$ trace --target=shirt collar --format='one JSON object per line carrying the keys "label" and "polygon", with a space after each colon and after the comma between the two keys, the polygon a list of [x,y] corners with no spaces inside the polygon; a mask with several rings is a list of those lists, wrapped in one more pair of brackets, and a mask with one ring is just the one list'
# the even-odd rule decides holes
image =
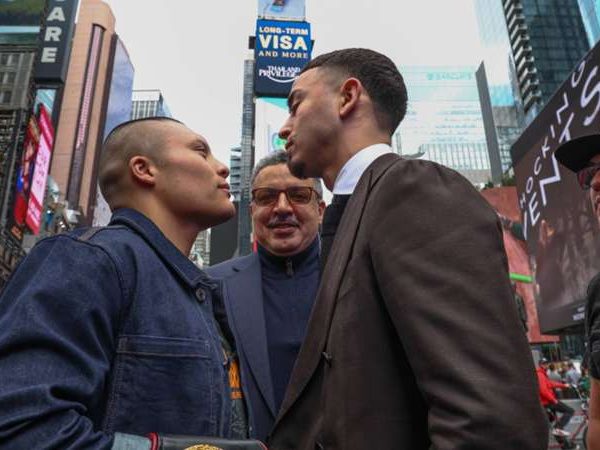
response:
{"label": "shirt collar", "polygon": [[334,183],[333,192],[334,195],[347,195],[352,194],[360,178],[369,165],[376,159],[385,154],[392,152],[391,146],[381,143],[369,146],[359,151],[346,162],[338,174]]}
{"label": "shirt collar", "polygon": [[112,216],[110,225],[123,224],[135,231],[138,234],[153,248],[162,260],[169,266],[190,286],[195,287],[199,285],[203,285],[210,288],[214,287],[215,283],[206,273],[201,270],[169,240],[151,220],[137,210],[127,208],[123,208],[115,211]]}

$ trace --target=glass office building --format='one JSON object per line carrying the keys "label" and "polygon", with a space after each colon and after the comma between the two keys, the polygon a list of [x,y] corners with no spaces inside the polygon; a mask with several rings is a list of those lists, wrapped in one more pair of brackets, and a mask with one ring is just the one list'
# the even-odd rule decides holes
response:
{"label": "glass office building", "polygon": [[495,184],[499,183],[503,174],[512,166],[512,160],[510,154],[510,148],[524,128],[524,114],[512,51],[502,1],[496,0],[475,0],[474,4],[478,25],[483,60],[476,73],[477,82],[483,118],[493,180]]}
{"label": "glass office building", "polygon": [[517,78],[526,115],[526,122],[530,122],[563,82],[590,48],[578,2],[577,0],[504,0],[503,5],[509,38],[515,63]]}
{"label": "glass office building", "polygon": [[409,99],[406,117],[394,135],[393,145],[398,153],[406,157],[426,159],[437,162],[460,172],[476,185],[484,184],[491,179],[489,160],[475,78],[475,69],[471,67],[439,66],[415,66],[400,68],[407,86]]}
{"label": "glass office building", "polygon": [[600,39],[600,0],[578,0],[581,15],[590,46],[593,47]]}

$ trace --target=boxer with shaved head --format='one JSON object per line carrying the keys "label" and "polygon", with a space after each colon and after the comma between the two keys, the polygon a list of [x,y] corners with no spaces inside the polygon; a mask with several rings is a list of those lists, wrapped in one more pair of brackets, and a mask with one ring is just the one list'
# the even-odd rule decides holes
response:
{"label": "boxer with shaved head", "polygon": [[46,448],[143,449],[180,449],[201,443],[219,448],[261,448],[260,442],[247,440],[248,431],[244,399],[241,390],[235,344],[224,313],[218,285],[187,258],[198,232],[230,219],[236,211],[229,198],[228,168],[215,159],[206,139],[174,119],[152,118],[127,122],[117,127],[105,140],[100,160],[99,177],[100,187],[113,213],[109,226],[90,228],[53,236],[39,242],[19,266],[0,297],[0,440],[4,449]]}

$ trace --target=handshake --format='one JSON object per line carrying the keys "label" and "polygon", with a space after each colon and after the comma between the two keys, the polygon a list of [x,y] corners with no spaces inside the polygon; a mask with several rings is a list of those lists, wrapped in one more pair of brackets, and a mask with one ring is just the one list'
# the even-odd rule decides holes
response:
{"label": "handshake", "polygon": [[150,433],[148,437],[151,441],[151,450],[267,450],[267,447],[261,442],[257,440],[232,440],[220,438],[192,436],[166,435],[155,433]]}

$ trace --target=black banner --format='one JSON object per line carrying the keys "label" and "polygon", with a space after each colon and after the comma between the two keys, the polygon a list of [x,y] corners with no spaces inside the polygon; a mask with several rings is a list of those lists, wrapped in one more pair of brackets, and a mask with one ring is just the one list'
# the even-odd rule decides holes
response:
{"label": "black banner", "polygon": [[564,328],[582,323],[584,298],[588,282],[600,269],[600,238],[599,225],[593,214],[588,195],[577,184],[575,174],[559,164],[554,155],[556,148],[562,143],[577,137],[600,132],[600,46],[596,46],[586,55],[532,123],[527,128],[511,149],[517,185],[524,232],[528,245],[532,269],[535,279],[536,299],[542,332],[546,333],[559,331]]}
{"label": "black banner", "polygon": [[36,61],[35,78],[36,83],[65,83],[74,28],[75,15],[77,10],[78,0],[49,0],[48,12],[43,30],[41,36],[41,46],[38,53]]}

